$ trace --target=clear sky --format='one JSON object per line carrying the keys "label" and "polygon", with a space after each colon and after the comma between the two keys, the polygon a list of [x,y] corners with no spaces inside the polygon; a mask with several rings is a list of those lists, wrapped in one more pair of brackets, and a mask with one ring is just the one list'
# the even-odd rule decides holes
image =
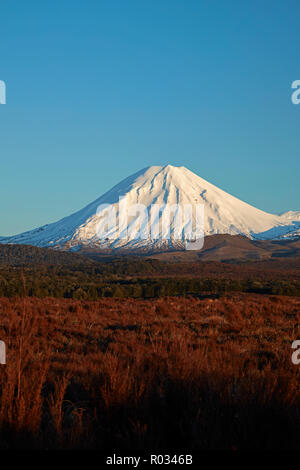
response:
{"label": "clear sky", "polygon": [[0,105],[0,235],[9,235],[55,221],[86,205],[122,179],[146,166],[170,164],[187,167],[212,183],[238,197],[266,211],[300,210],[300,106],[291,104],[291,83],[300,78],[300,0],[206,0],[0,0],[0,78],[7,84],[7,105]]}

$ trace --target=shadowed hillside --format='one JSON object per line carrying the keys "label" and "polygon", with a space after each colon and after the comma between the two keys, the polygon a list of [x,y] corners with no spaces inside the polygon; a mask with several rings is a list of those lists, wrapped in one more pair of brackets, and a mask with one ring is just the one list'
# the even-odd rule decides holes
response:
{"label": "shadowed hillside", "polygon": [[20,266],[29,265],[40,265],[44,264],[49,265],[90,265],[94,263],[84,256],[74,253],[62,252],[47,248],[40,248],[28,245],[0,245],[0,265]]}

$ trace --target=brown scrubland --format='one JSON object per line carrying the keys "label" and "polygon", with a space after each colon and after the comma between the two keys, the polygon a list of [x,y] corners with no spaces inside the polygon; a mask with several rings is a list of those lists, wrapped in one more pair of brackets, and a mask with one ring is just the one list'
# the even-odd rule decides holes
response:
{"label": "brown scrubland", "polygon": [[235,292],[218,298],[168,297],[153,299],[121,299],[105,298],[94,301],[67,299],[25,297],[0,298],[0,338],[7,344],[7,365],[0,365],[0,449],[162,449],[300,449],[300,367],[291,362],[291,343],[299,338],[300,298]]}

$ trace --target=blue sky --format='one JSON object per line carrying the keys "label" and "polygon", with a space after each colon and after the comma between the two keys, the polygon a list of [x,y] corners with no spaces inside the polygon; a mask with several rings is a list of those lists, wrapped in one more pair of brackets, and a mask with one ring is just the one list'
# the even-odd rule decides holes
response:
{"label": "blue sky", "polygon": [[0,57],[0,78],[7,84],[7,105],[0,105],[0,235],[10,235],[56,220],[86,205],[122,179],[148,165],[172,164],[186,167],[228,192],[264,210],[277,212],[289,209],[300,210],[299,172],[300,168],[300,106],[291,104],[291,83],[300,77],[300,30],[299,25],[300,3],[293,0],[272,1],[188,0],[80,0],[7,0],[1,2]]}

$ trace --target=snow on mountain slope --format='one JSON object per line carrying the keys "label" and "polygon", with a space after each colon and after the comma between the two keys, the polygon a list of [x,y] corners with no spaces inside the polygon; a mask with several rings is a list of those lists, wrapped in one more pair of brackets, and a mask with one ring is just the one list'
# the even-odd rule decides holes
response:
{"label": "snow on mountain slope", "polygon": [[300,211],[288,211],[280,214],[280,216],[284,224],[283,226],[279,227],[275,227],[266,232],[259,235],[263,238],[272,239],[294,239],[300,237]]}
{"label": "snow on mountain slope", "polygon": [[[22,234],[10,237],[0,237],[0,243],[7,243],[26,244],[76,250],[86,246],[102,248],[152,248],[156,246],[161,248],[182,247],[183,239],[178,238],[178,227],[175,223],[175,217],[171,218],[170,237],[164,233],[161,239],[153,240],[150,236],[146,239],[136,239],[133,234],[127,238],[121,237],[117,227],[112,226],[105,238],[99,239],[97,232],[101,215],[97,213],[97,209],[100,204],[113,204],[118,214],[119,197],[125,197],[129,208],[136,204],[143,204],[149,212],[152,204],[164,204],[168,206],[176,204],[182,207],[186,204],[204,204],[204,227],[205,235],[220,234],[239,234],[254,238],[264,239],[287,237],[297,237],[300,230],[300,212],[289,212],[279,215],[275,215],[264,212],[234,197],[211,184],[185,168],[168,165],[166,166],[152,166],[142,170],[125,179],[99,198],[81,210],[56,222]],[[132,229],[137,221],[137,217],[131,217],[128,222],[128,227]],[[158,216],[161,220],[166,209]],[[183,221],[179,229],[183,229],[185,221]]]}
{"label": "snow on mountain slope", "polygon": [[300,211],[289,211],[279,214],[279,215],[286,220],[295,221],[300,221]]}

